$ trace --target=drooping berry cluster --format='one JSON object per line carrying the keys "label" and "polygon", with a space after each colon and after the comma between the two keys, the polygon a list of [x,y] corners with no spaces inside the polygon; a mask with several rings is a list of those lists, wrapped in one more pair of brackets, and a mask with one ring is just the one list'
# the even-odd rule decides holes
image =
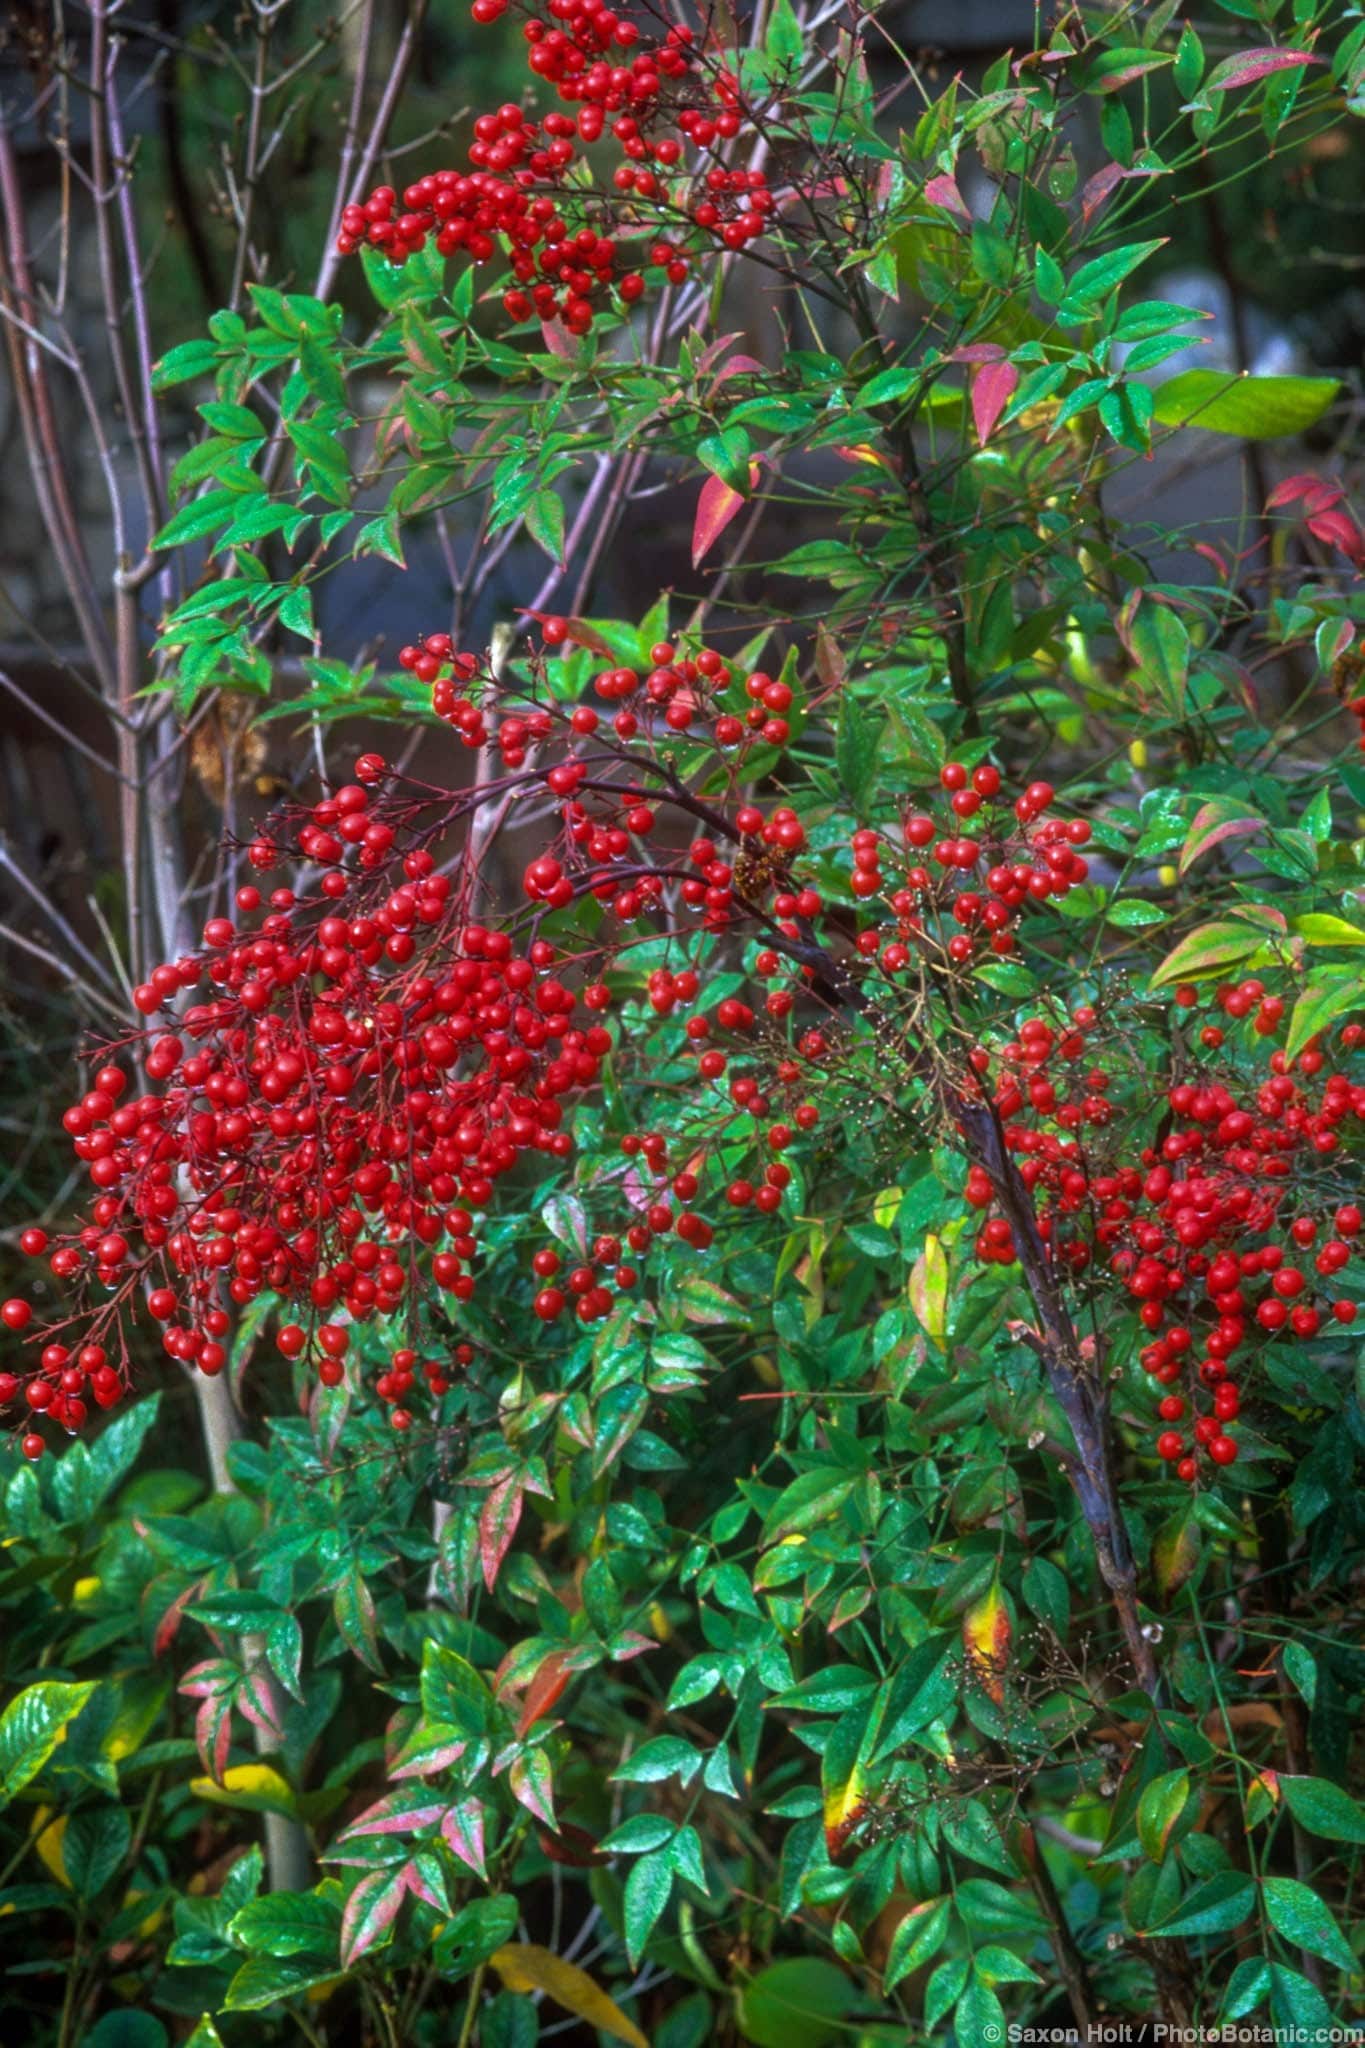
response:
{"label": "drooping berry cluster", "polygon": [[[584,334],[613,295],[625,307],[642,298],[650,270],[672,285],[686,281],[695,255],[710,247],[739,251],[766,233],[775,202],[763,169],[728,165],[720,158],[742,133],[743,111],[737,82],[718,51],[702,51],[690,25],[674,25],[658,40],[644,40],[640,26],[598,0],[549,0],[545,15],[529,13],[523,25],[529,71],[572,113],[552,109],[536,120],[515,102],[478,116],[467,169],[429,172],[399,193],[386,184],[343,210],[337,248],[345,255],[367,246],[400,265],[432,239],[440,255],[466,254],[479,265],[505,253],[511,280],[502,297],[512,322],[559,320],[571,334]],[[583,180],[582,152],[605,140],[619,149],[621,160],[601,184]],[[505,11],[505,0],[474,0],[474,20],[492,23]]]}

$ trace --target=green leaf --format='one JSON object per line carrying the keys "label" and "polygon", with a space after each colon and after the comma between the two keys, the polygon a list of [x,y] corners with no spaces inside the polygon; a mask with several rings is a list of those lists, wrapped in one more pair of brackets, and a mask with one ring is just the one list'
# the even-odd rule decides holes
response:
{"label": "green leaf", "polygon": [[857,1484],[856,1476],[821,1467],[800,1476],[781,1493],[764,1522],[759,1542],[763,1549],[788,1537],[832,1521]]}
{"label": "green leaf", "polygon": [[248,1903],[230,1921],[226,1932],[233,1941],[253,1952],[281,1959],[303,1954],[337,1969],[340,1914],[336,1903],[319,1892],[295,1893],[277,1891]]}
{"label": "green leaf", "polygon": [[643,1813],[634,1815],[612,1830],[598,1845],[603,1854],[639,1855],[658,1849],[671,1842],[676,1832],[675,1823],[661,1815]]}
{"label": "green leaf", "polygon": [[1314,1705],[1316,1699],[1318,1674],[1315,1659],[1300,1643],[1286,1643],[1282,1651],[1282,1660],[1285,1672],[1310,1708]]}
{"label": "green leaf", "polygon": [[208,492],[190,503],[173,516],[153,539],[152,547],[162,549],[203,538],[226,524],[242,506],[243,494],[239,491],[220,488]]}
{"label": "green leaf", "polygon": [[649,1740],[609,1774],[613,1782],[638,1783],[656,1783],[675,1775],[686,1785],[701,1767],[703,1757],[695,1747],[679,1738],[665,1735]]}
{"label": "green leaf", "polygon": [[1152,254],[1166,244],[1164,237],[1116,249],[1081,266],[1070,278],[1055,316],[1060,325],[1077,325],[1097,317],[1105,302],[1123,281]]}
{"label": "green leaf", "polygon": [[1167,922],[1169,913],[1157,905],[1140,899],[1129,898],[1115,901],[1108,905],[1105,912],[1106,922],[1122,929],[1140,929]]}
{"label": "green leaf", "polygon": [[979,1959],[974,1964],[972,1978],[961,1995],[954,2011],[954,2033],[960,2041],[985,2044],[1004,2041],[1006,2037],[1006,2021],[1003,2006],[992,1988],[981,1978]]}
{"label": "green leaf", "polygon": [[29,1687],[12,1700],[0,1719],[0,1808],[9,1803],[42,1770],[73,1720],[87,1704],[95,1690],[94,1682],[74,1683],[47,1681]]}
{"label": "green leaf", "polygon": [[1336,379],[1295,376],[1241,376],[1209,370],[1188,370],[1159,385],[1155,393],[1155,418],[1165,426],[1194,426],[1217,433],[1254,440],[1302,433],[1317,422],[1331,406],[1341,386]]}
{"label": "green leaf", "polygon": [[123,1806],[111,1802],[81,1808],[69,1817],[61,1845],[62,1862],[74,1891],[83,1899],[92,1899],[122,1866],[131,1844],[131,1821]]}
{"label": "green leaf", "polygon": [[859,1991],[852,1980],[831,1963],[817,1957],[801,1957],[771,1964],[747,1983],[740,1992],[737,2007],[738,2026],[744,2039],[756,2048],[825,2048],[849,2035],[845,2021],[859,2003]]}
{"label": "green leaf", "polygon": [[804,50],[804,34],[790,0],[774,0],[768,21],[764,46],[767,55],[782,66],[800,63]]}
{"label": "green leaf", "polygon": [[1335,2032],[1340,2039],[1342,2031],[1335,2027],[1333,2013],[1316,1987],[1300,1972],[1275,1963],[1271,1971],[1270,2017],[1284,2040],[1318,2043],[1330,2042]]}
{"label": "green leaf", "polygon": [[861,811],[867,802],[878,763],[885,720],[852,694],[845,694],[840,702],[836,732],[835,758],[841,781],[856,810]]}
{"label": "green leaf", "polygon": [[1365,1809],[1344,1790],[1331,1781],[1309,1776],[1280,1775],[1278,1781],[1280,1790],[1294,1818],[1309,1831],[1326,1839],[1365,1844]]}
{"label": "green leaf", "polygon": [[527,505],[523,516],[528,531],[539,547],[557,564],[563,564],[565,539],[565,517],[563,503],[555,491],[548,489],[537,492]]}
{"label": "green leaf", "polygon": [[1323,1899],[1307,1885],[1287,1877],[1270,1877],[1263,1880],[1262,1893],[1272,1926],[1291,1943],[1323,1958],[1342,1970],[1353,1972],[1358,1965],[1355,1957]]}
{"label": "green leaf", "polygon": [[[128,2007],[105,2013],[90,2031],[82,2036],[80,2048],[168,2048],[168,2036],[162,2023],[151,2014]],[[185,2048],[192,2048],[195,2041],[203,2048],[219,2039],[210,2024],[210,2033],[201,2036],[198,2029]]]}
{"label": "green leaf", "polygon": [[1361,980],[1357,970],[1343,969],[1334,974],[1311,981],[1295,1003],[1284,1048],[1285,1058],[1288,1063],[1338,1015],[1362,1006]]}
{"label": "green leaf", "polygon": [[653,1929],[668,1903],[676,1873],[669,1851],[662,1848],[643,1856],[632,1868],[626,1882],[623,1900],[623,1921],[628,1954],[632,1967],[637,1966]]}
{"label": "green leaf", "polygon": [[1052,1563],[1040,1556],[1030,1559],[1022,1575],[1021,1587],[1024,1599],[1034,1614],[1048,1625],[1061,1640],[1065,1641],[1070,1623],[1070,1591],[1066,1576]]}
{"label": "green leaf", "polygon": [[898,1924],[889,1944],[883,1978],[883,1990],[889,1993],[901,1980],[928,1960],[941,1946],[947,1934],[951,1911],[951,1901],[945,1897],[913,1906]]}
{"label": "green leaf", "polygon": [[858,389],[858,402],[861,407],[869,409],[883,405],[898,403],[918,390],[924,380],[924,372],[916,366],[904,365],[884,370],[876,374]]}
{"label": "green leaf", "polygon": [[1244,1922],[1255,1908],[1255,1887],[1251,1879],[1238,1872],[1228,1870],[1194,1886],[1169,1916],[1163,1919],[1150,1931],[1162,1935],[1191,1935],[1229,1932]]}
{"label": "green leaf", "polygon": [[196,339],[177,345],[156,363],[152,372],[152,387],[155,392],[161,392],[188,380],[213,374],[220,360],[220,349],[216,342],[206,339]]}
{"label": "green leaf", "polygon": [[1263,1957],[1248,1957],[1238,1964],[1228,1982],[1219,2012],[1219,2023],[1224,2024],[1246,2016],[1263,2002],[1271,1982],[1270,1966]]}
{"label": "green leaf", "polygon": [[702,438],[696,448],[697,459],[709,470],[739,492],[747,494],[749,487],[749,470],[752,448],[749,436],[741,427],[727,427],[716,433]]}
{"label": "green leaf", "polygon": [[308,1957],[277,1958],[262,1956],[248,1959],[230,1982],[223,2004],[226,2011],[249,2011],[260,2010],[298,1996],[338,1975],[337,1967],[324,1968]]}

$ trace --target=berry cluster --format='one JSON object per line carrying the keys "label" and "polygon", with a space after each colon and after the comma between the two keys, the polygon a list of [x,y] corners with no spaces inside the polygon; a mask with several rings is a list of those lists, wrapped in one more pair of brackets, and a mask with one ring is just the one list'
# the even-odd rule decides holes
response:
{"label": "berry cluster", "polygon": [[[1045,817],[1056,797],[1050,783],[1031,782],[1011,806],[1003,797],[1000,772],[988,761],[971,770],[955,760],[942,768],[939,782],[948,799],[948,820],[937,820],[928,810],[909,810],[901,820],[899,839],[863,827],[853,833],[851,893],[863,903],[884,897],[899,920],[893,933],[870,927],[859,934],[858,951],[877,958],[887,974],[901,974],[923,952],[962,968],[982,951],[1005,957],[1016,950],[1014,927],[1025,907],[1064,898],[1090,871],[1078,849],[1089,841],[1092,829],[1085,819],[1060,820]],[[963,887],[969,878],[980,876],[980,886]],[[895,872],[889,881],[884,868],[893,862]],[[913,859],[921,853],[932,867]]]}
{"label": "berry cluster", "polygon": [[[95,1190],[90,1223],[53,1243],[35,1226],[22,1245],[78,1294],[76,1313],[52,1331],[26,1379],[7,1373],[0,1394],[74,1430],[85,1418],[85,1387],[107,1407],[127,1386],[126,1321],[142,1314],[159,1326],[166,1353],[210,1376],[223,1370],[231,1312],[268,1290],[303,1308],[307,1323],[286,1322],[277,1339],[284,1356],[315,1355],[323,1384],[336,1383],[349,1343],[346,1323],[409,1311],[427,1281],[458,1303],[474,1292],[475,1212],[489,1204],[495,1183],[529,1151],[565,1157],[564,1097],[594,1084],[612,1036],[600,1022],[579,1019],[579,997],[551,972],[555,948],[469,921],[429,845],[428,801],[381,793],[386,764],[371,754],[356,763],[356,779],[292,821],[291,857],[314,866],[311,890],[240,888],[236,920],[210,919],[201,952],[158,968],[133,997],[143,1014],[181,1011],[122,1050],[62,1119]],[[417,1354],[396,1353],[378,1393],[396,1402],[411,1382]],[[263,872],[284,861],[280,832],[249,847],[251,863]],[[6,1303],[3,1322],[17,1334],[30,1329],[31,1303]],[[429,1360],[424,1370],[434,1393],[444,1389],[447,1365]],[[78,1321],[87,1340],[76,1346],[54,1341]],[[133,1094],[129,1074],[140,1064],[151,1088]]]}
{"label": "berry cluster", "polygon": [[[1273,1051],[1260,1073],[1229,1065],[1225,1074],[1193,1071],[1167,1086],[1160,1136],[1127,1152],[1121,1134],[1109,1142],[1089,1135],[1139,1117],[1150,1080],[1131,1075],[1128,1104],[1115,1105],[1113,1072],[1084,1065],[1098,1012],[1086,1004],[1058,1023],[1035,1015],[1001,1046],[975,1048],[970,1060],[982,1089],[987,1086],[1038,1212],[1041,1236],[1063,1275],[1117,1281],[1149,1338],[1140,1360],[1159,1386],[1156,1450],[1188,1482],[1197,1478],[1200,1450],[1219,1466],[1234,1462],[1238,1445],[1227,1429],[1240,1412],[1241,1394],[1233,1375],[1238,1356],[1279,1333],[1301,1341],[1356,1320],[1357,1304],[1332,1290],[1353,1255],[1362,1212],[1324,1189],[1321,1215],[1311,1213],[1308,1193],[1338,1148],[1342,1123],[1365,1120],[1365,1086],[1329,1066],[1325,1048],[1312,1042],[1290,1069],[1281,1051]],[[1247,1055],[1278,1028],[1285,1004],[1254,980],[1217,989],[1215,1003],[1228,1018],[1251,1022]],[[982,1262],[1009,1264],[1018,1254],[1012,1230],[1004,1215],[986,1213],[975,1248]],[[980,1212],[993,1211],[997,1192],[979,1166],[968,1174],[965,1199]],[[1206,1025],[1197,1036],[1207,1052],[1225,1051],[1224,1027]],[[1192,1441],[1176,1427],[1203,1397],[1211,1404],[1193,1423]],[[1362,1043],[1361,1026],[1350,1024],[1338,1036],[1345,1053]],[[1172,1011],[1176,1017],[1198,999],[1193,987],[1180,988]]]}
{"label": "berry cluster", "polygon": [[[763,170],[731,167],[720,159],[741,132],[743,112],[736,80],[685,24],[671,26],[659,41],[643,41],[640,26],[598,0],[549,0],[547,20],[530,13],[523,26],[529,70],[571,111],[550,110],[537,121],[514,102],[477,117],[467,170],[430,172],[399,193],[385,185],[343,210],[337,247],[345,255],[368,246],[399,265],[433,238],[437,252],[486,263],[505,247],[510,275],[502,305],[512,322],[559,320],[571,334],[585,334],[612,295],[625,308],[642,298],[650,269],[674,285],[687,280],[693,255],[715,247],[737,252],[766,232],[776,202]],[[583,182],[581,152],[605,139],[617,146],[621,159],[604,185]],[[505,11],[505,0],[474,0],[474,19],[492,23]]]}

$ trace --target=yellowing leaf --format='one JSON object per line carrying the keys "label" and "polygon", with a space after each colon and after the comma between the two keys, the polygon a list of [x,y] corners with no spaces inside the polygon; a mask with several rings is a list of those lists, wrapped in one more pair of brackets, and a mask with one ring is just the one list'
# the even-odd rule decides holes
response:
{"label": "yellowing leaf", "polygon": [[1010,1616],[998,1584],[994,1582],[986,1594],[964,1612],[962,1620],[962,1638],[968,1661],[989,1696],[999,1704],[1004,1699],[1004,1677],[1012,1634]]}
{"label": "yellowing leaf", "polygon": [[[58,1883],[69,1889],[70,1880],[65,1867],[63,1845],[69,1817],[62,1815],[51,1820],[36,1833],[33,1845],[38,1856],[48,1871]],[[39,1809],[39,1817],[46,1813],[49,1809]]]}
{"label": "yellowing leaf", "polygon": [[912,1309],[927,1334],[937,1342],[941,1342],[945,1334],[948,1285],[948,1264],[941,1240],[933,1233],[925,1238],[923,1250],[911,1273],[908,1288]]}
{"label": "yellowing leaf", "polygon": [[1365,930],[1335,915],[1324,913],[1308,913],[1293,920],[1291,929],[1310,945],[1351,946],[1365,946]]}
{"label": "yellowing leaf", "polygon": [[1201,1531],[1192,1515],[1178,1513],[1163,1523],[1154,1535],[1152,1560],[1154,1580],[1164,1601],[1168,1601],[1188,1580],[1198,1564],[1201,1548]]}
{"label": "yellowing leaf", "polygon": [[298,1817],[298,1804],[295,1793],[283,1776],[271,1766],[264,1764],[247,1764],[229,1768],[224,1774],[221,1784],[207,1776],[192,1778],[189,1788],[197,1797],[230,1807],[250,1811],[274,1811],[293,1817]]}
{"label": "yellowing leaf", "polygon": [[846,1780],[829,1788],[823,1803],[823,1821],[827,1849],[831,1858],[837,1858],[852,1831],[867,1809],[866,1781],[861,1771],[856,1766]]}
{"label": "yellowing leaf", "polygon": [[504,1946],[494,1951],[489,1961],[507,1990],[514,1992],[540,1991],[587,2024],[635,2048],[650,2048],[645,2036],[587,1972],[539,1945],[518,1943]]}

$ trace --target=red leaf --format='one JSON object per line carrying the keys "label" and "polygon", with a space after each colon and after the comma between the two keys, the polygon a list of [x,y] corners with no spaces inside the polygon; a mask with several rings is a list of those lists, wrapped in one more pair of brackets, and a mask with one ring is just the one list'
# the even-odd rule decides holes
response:
{"label": "red leaf", "polygon": [[971,390],[972,407],[979,444],[985,446],[1002,412],[1018,387],[1020,373],[1011,361],[984,363],[973,376]]}
{"label": "red leaf", "polygon": [[599,1852],[593,1837],[580,1828],[566,1824],[556,1833],[543,1829],[536,1830],[539,1845],[550,1860],[569,1867],[583,1868],[606,1864],[611,1859]]}
{"label": "red leaf", "polygon": [[1250,84],[1274,73],[1296,67],[1322,63],[1323,59],[1304,51],[1272,47],[1265,47],[1237,54],[1217,65],[1204,86],[1204,92],[1222,92]]}
{"label": "red leaf", "polygon": [[1365,536],[1349,512],[1342,510],[1328,510],[1311,516],[1305,521],[1307,530],[1320,540],[1338,549],[1356,566],[1365,566]]}
{"label": "red leaf", "polygon": [[153,1638],[153,1656],[162,1656],[169,1648],[177,1635],[186,1606],[201,1595],[206,1582],[202,1579],[192,1583],[175,1596],[163,1612],[157,1624]]}
{"label": "red leaf", "polygon": [[1265,508],[1268,512],[1302,501],[1313,511],[1325,510],[1340,502],[1345,492],[1339,483],[1330,484],[1314,473],[1298,473],[1284,480],[1268,495]]}
{"label": "red leaf", "polygon": [[520,1739],[538,1719],[548,1714],[567,1688],[572,1673],[566,1667],[564,1651],[552,1651],[539,1665],[527,1689],[516,1725],[516,1734]]}
{"label": "red leaf", "polygon": [[[713,475],[708,477],[699,494],[692,541],[692,560],[694,568],[698,566],[746,501],[744,495],[727,484],[722,478]],[[759,472],[757,464],[751,464],[749,470],[750,488],[757,484]]]}
{"label": "red leaf", "polygon": [[479,1518],[479,1548],[486,1588],[492,1592],[502,1562],[512,1542],[520,1519],[523,1490],[521,1475],[510,1470],[491,1490]]}

